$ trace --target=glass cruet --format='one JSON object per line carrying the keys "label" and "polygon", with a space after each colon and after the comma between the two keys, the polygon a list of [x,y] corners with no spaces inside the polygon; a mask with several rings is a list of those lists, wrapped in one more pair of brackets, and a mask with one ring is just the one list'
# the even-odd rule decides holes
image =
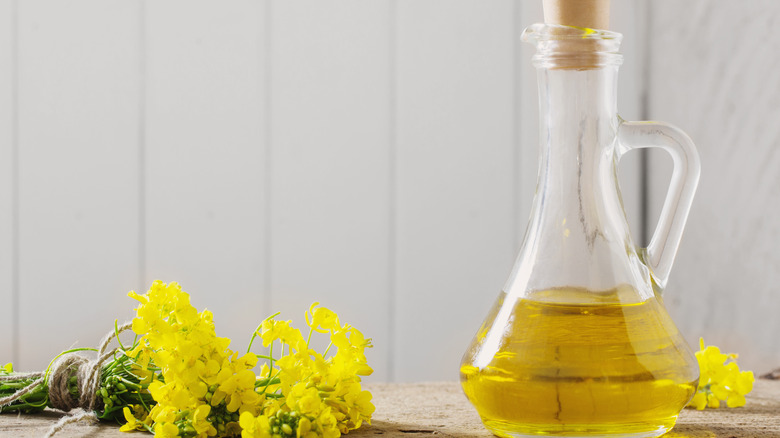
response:
{"label": "glass cruet", "polygon": [[[623,58],[618,52],[622,36],[615,32],[537,23],[524,31],[523,40],[537,45],[533,61],[538,73],[540,107],[540,165],[530,221],[518,258],[502,293],[467,349],[460,366],[462,388],[490,431],[504,437],[568,436],[654,437],[669,431],[695,391],[700,373],[694,355],[666,312],[661,295],[672,266],[699,177],[699,159],[691,140],[678,129],[660,122],[625,122],[616,113],[617,72]],[[674,168],[670,186],[656,229],[647,249],[633,244],[622,203],[617,176],[618,161],[629,150],[658,146],[673,156]]]}

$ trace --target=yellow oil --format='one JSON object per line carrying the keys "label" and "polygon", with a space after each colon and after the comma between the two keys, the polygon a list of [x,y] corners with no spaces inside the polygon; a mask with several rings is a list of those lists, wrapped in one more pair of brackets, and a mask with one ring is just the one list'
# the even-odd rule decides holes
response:
{"label": "yellow oil", "polygon": [[497,435],[508,437],[539,436],[583,436],[644,437],[658,436],[672,428],[679,413],[695,393],[699,372],[695,358],[668,315],[659,297],[626,304],[616,292],[595,294],[575,289],[558,289],[539,293],[504,306],[505,294],[501,296],[467,351],[460,369],[463,389],[489,429]]}

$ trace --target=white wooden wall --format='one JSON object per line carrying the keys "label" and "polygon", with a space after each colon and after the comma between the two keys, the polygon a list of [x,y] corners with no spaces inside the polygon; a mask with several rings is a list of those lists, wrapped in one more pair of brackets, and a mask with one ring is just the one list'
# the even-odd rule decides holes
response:
{"label": "white wooden wall", "polygon": [[14,290],[14,279],[16,235],[15,181],[16,175],[14,137],[13,128],[15,121],[14,113],[15,105],[14,99],[15,79],[12,64],[14,57],[14,24],[12,2],[3,0],[0,4],[0,27],[9,31],[0,33],[0,302],[4,304],[0,305],[0,356],[17,359],[16,348],[18,341],[18,321],[15,316],[18,308],[17,299],[18,294]]}
{"label": "white wooden wall", "polygon": [[[702,163],[702,176],[677,261],[671,276],[666,302],[679,326],[694,346],[700,336],[727,351],[740,353],[740,364],[759,373],[780,367],[780,296],[777,286],[780,281],[780,219],[780,55],[780,3],[770,0],[743,2],[700,0],[685,2],[664,0],[653,2],[651,31],[654,43],[650,55],[650,113],[653,118],[671,121],[686,130],[697,144]],[[665,193],[670,164],[661,157],[652,156],[651,197],[656,213]]]}
{"label": "white wooden wall", "polygon": [[[277,310],[302,324],[302,312],[317,299],[375,339],[370,359],[377,373],[371,379],[403,381],[456,379],[459,359],[508,275],[525,228],[535,184],[537,146],[536,79],[530,60],[533,48],[521,46],[517,38],[524,27],[541,19],[541,2],[502,0],[297,0],[293,1],[117,0],[0,0],[0,301],[0,363],[11,359],[22,369],[40,369],[58,352],[73,345],[93,346],[117,319],[130,319],[133,302],[124,295],[130,288],[143,292],[154,278],[179,281],[192,295],[193,305],[214,310],[219,334],[234,338],[236,348],[244,348],[250,332],[263,317]],[[613,29],[626,34],[619,106],[628,120],[643,114],[646,2],[623,0],[613,6]],[[633,229],[640,228],[639,156],[627,158],[620,171]]]}

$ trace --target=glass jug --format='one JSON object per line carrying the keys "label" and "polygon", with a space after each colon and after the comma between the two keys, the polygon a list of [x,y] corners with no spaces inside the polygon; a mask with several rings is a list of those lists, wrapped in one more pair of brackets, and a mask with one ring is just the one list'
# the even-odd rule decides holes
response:
{"label": "glass jug", "polygon": [[[672,428],[678,415],[696,391],[699,373],[695,357],[666,312],[661,296],[681,238],[699,176],[699,158],[690,139],[678,129],[660,122],[624,122],[616,113],[617,71],[623,57],[617,52],[622,36],[613,32],[553,25],[534,25],[525,30],[523,40],[535,44],[540,104],[540,163],[530,222],[516,263],[504,289],[465,353],[460,370],[462,388],[490,431],[503,437],[578,436],[657,437]],[[671,154],[674,164],[673,176],[657,227],[647,248],[638,248],[631,239],[617,180],[617,164],[626,151],[647,147],[661,147]]]}

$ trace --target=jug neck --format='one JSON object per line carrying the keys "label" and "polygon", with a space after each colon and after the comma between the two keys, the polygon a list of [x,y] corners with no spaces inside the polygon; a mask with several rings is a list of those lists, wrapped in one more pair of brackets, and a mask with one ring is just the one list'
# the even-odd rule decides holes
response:
{"label": "jug neck", "polygon": [[[531,296],[547,290],[558,289],[592,291],[594,297],[608,297],[623,302],[646,299],[652,295],[648,271],[637,254],[631,238],[620,195],[617,177],[618,146],[617,133],[620,123],[616,108],[617,76],[621,57],[616,52],[620,37],[601,38],[598,31],[539,25],[526,31],[523,38],[537,43],[537,54],[533,59],[538,71],[540,122],[540,155],[537,188],[530,222],[517,262],[504,290],[510,297]],[[633,289],[627,298],[614,291]]]}
{"label": "jug neck", "polygon": [[539,67],[538,75],[540,108],[540,165],[532,220],[538,222],[537,232],[547,241],[559,231],[566,236],[566,258],[594,259],[609,246],[623,253],[626,244],[632,245],[617,181],[617,131],[620,120],[616,111],[617,65],[579,70]]}
{"label": "jug neck", "polygon": [[537,52],[533,59],[537,70],[540,122],[540,164],[538,189],[560,195],[562,201],[579,201],[584,188],[588,190],[617,190],[616,179],[611,180],[606,176],[615,173],[610,168],[615,162],[616,135],[619,124],[617,112],[617,87],[618,69],[623,57],[617,52],[622,36],[611,32],[551,25],[533,25],[524,32],[523,39],[536,44]]}
{"label": "jug neck", "polygon": [[[593,170],[597,161],[613,161],[616,134],[619,123],[616,102],[618,66],[606,66],[598,68],[578,70],[551,68],[539,68],[538,74],[540,122],[540,151],[541,163],[540,176],[549,173],[567,175],[569,179],[586,168]],[[562,180],[557,178],[548,182],[554,185]]]}

